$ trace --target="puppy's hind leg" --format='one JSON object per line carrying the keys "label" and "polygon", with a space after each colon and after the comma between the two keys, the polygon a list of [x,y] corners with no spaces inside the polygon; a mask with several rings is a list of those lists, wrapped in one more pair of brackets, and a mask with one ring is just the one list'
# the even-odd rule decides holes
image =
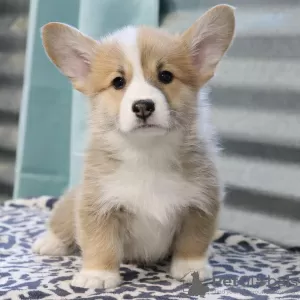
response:
{"label": "puppy's hind leg", "polygon": [[75,244],[75,235],[74,212],[75,198],[78,189],[74,189],[69,191],[59,199],[57,203],[56,203],[49,221],[48,228],[47,232],[42,236],[37,239],[33,245],[32,250],[36,253],[41,255],[58,256],[71,254],[74,250]]}

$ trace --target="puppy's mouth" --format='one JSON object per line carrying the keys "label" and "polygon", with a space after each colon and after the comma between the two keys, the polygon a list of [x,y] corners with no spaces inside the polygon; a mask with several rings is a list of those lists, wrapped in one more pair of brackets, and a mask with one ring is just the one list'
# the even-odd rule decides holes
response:
{"label": "puppy's mouth", "polygon": [[153,124],[143,124],[138,126],[134,129],[136,130],[143,129],[152,129],[150,128],[157,129],[166,129],[161,126]]}
{"label": "puppy's mouth", "polygon": [[152,134],[156,135],[156,134],[160,135],[163,134],[168,131],[168,129],[160,125],[155,124],[151,124],[143,123],[145,124],[140,124],[135,127],[132,131],[132,132],[139,133],[146,133],[152,135]]}

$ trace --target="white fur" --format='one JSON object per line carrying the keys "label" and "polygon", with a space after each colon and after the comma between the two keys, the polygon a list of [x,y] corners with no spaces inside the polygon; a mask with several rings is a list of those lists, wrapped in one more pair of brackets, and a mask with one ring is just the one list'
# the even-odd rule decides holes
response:
{"label": "white fur", "polygon": [[113,288],[117,286],[121,283],[121,278],[119,274],[119,272],[115,272],[103,270],[84,270],[84,269],[75,275],[72,281],[71,285],[74,286],[84,288],[93,288],[91,289],[100,288]]}
{"label": "white fur", "polygon": [[151,99],[155,104],[155,112],[147,119],[148,124],[157,125],[163,128],[167,129],[169,125],[169,111],[167,101],[165,97],[161,91],[149,83],[145,80],[141,63],[141,57],[137,42],[137,36],[138,30],[133,27],[126,27],[125,29],[118,31],[113,35],[108,38],[117,40],[127,58],[131,64],[133,69],[133,76],[124,96],[121,103],[119,120],[121,131],[128,133],[135,129],[139,121],[132,110],[132,106],[135,101],[140,100]]}
{"label": "white fur", "polygon": [[[102,193],[101,198],[102,212],[108,211],[114,206],[123,205],[128,210],[134,213],[136,217],[130,229],[131,236],[127,237],[129,248],[125,244],[124,254],[126,259],[142,259],[153,260],[161,258],[167,251],[173,236],[174,228],[176,228],[176,203],[180,201],[180,197],[184,198],[181,188],[181,178],[171,172],[166,164],[167,159],[166,154],[172,155],[171,149],[165,146],[168,145],[164,143],[158,149],[150,154],[147,149],[152,149],[150,145],[143,150],[135,149],[129,145],[125,146],[122,154],[124,159],[122,164],[119,169],[111,175],[102,180]],[[135,246],[132,253],[126,249],[131,249],[130,244],[134,243]]]}
{"label": "white fur", "polygon": [[171,264],[171,268],[170,272],[172,277],[176,279],[181,280],[188,282],[192,282],[192,275],[190,275],[194,272],[198,272],[201,280],[204,280],[212,277],[212,269],[208,262],[208,261],[206,257],[201,259],[178,259],[174,258]]}
{"label": "white fur", "polygon": [[166,257],[170,248],[174,234],[177,228],[176,219],[171,217],[170,218],[169,222],[163,225],[156,219],[144,214],[142,215],[137,215],[133,218],[131,226],[129,229],[129,234],[125,234],[124,243],[124,251],[125,259],[131,261],[138,261],[155,262]]}
{"label": "white fur", "polygon": [[[101,180],[102,188],[101,202],[104,209],[106,205],[108,210],[113,206],[123,205],[130,211],[140,214],[145,214],[149,215],[154,219],[163,224],[169,222],[169,217],[173,215],[177,211],[192,204],[204,208],[207,203],[198,200],[205,197],[200,186],[195,186],[187,181],[182,175],[170,169],[168,165],[163,163],[161,159],[157,156],[148,157],[148,162],[139,157],[134,161],[130,160],[124,161],[118,170]],[[158,162],[154,161],[158,157]]]}
{"label": "white fur", "polygon": [[55,235],[54,235],[49,229],[46,234],[37,239],[33,245],[32,250],[36,253],[41,255],[58,256],[64,255],[68,255],[70,251],[69,250],[67,246],[63,244],[63,242]]}
{"label": "white fur", "polygon": [[[121,156],[123,161],[121,165],[115,172],[101,180],[101,212],[104,213],[108,211],[113,207],[123,206],[129,211],[133,212],[136,217],[130,229],[132,241],[130,242],[135,244],[135,248],[133,253],[124,252],[125,258],[154,260],[160,258],[166,254],[179,222],[177,218],[182,209],[190,205],[198,206],[205,211],[208,206],[204,199],[207,199],[204,194],[204,190],[199,182],[196,186],[186,180],[179,172],[174,171],[172,165],[177,164],[177,151],[180,144],[180,137],[176,131],[165,136],[158,137],[139,143],[134,139],[129,141],[127,138],[121,139],[120,136],[112,134],[110,137],[109,143],[117,149],[122,149]],[[203,199],[202,203],[199,199]]]}

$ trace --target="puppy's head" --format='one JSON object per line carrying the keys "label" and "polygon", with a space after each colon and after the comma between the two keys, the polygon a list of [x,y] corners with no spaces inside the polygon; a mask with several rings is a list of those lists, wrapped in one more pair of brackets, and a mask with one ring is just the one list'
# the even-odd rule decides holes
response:
{"label": "puppy's head", "polygon": [[97,41],[83,34],[76,29],[67,25],[59,23],[49,23],[42,28],[42,38],[45,49],[50,59],[72,83],[74,88],[88,96],[91,100],[91,122],[93,130],[113,130],[125,135],[157,136],[185,128],[189,122],[190,112],[196,109],[196,98],[199,88],[213,76],[217,65],[230,44],[234,33],[234,10],[230,6],[220,5],[211,9],[196,21],[191,27],[181,34],[173,35],[158,29],[143,27],[127,27]]}

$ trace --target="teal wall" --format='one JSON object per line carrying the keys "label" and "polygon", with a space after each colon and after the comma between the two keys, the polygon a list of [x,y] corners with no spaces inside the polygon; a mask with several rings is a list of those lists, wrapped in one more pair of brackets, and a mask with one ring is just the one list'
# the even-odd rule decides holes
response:
{"label": "teal wall", "polygon": [[122,0],[53,0],[49,1],[41,0],[32,0],[30,4],[30,11],[23,95],[19,127],[19,135],[15,181],[14,197],[26,197],[43,195],[59,196],[67,186],[77,183],[80,178],[82,159],[86,137],[86,118],[88,111],[87,102],[81,94],[72,90],[71,85],[48,59],[43,49],[40,34],[40,29],[44,24],[54,21],[64,22],[79,28],[83,32],[93,37],[98,38],[118,28],[129,24],[136,25],[141,24],[158,25],[159,9],[159,0],[126,0],[126,6]]}
{"label": "teal wall", "polygon": [[57,195],[63,190],[68,183],[69,177],[70,156],[71,108],[72,89],[68,81],[64,78],[47,58],[43,49],[40,36],[40,28],[46,23],[52,21],[61,21],[76,26],[78,25],[79,1],[73,0],[64,0],[64,5],[69,9],[62,9],[61,1],[57,0],[45,1],[39,1],[33,0],[30,7],[29,24],[24,80],[23,95],[21,106],[19,129],[19,135],[15,181],[14,197],[26,197],[44,194]]}

